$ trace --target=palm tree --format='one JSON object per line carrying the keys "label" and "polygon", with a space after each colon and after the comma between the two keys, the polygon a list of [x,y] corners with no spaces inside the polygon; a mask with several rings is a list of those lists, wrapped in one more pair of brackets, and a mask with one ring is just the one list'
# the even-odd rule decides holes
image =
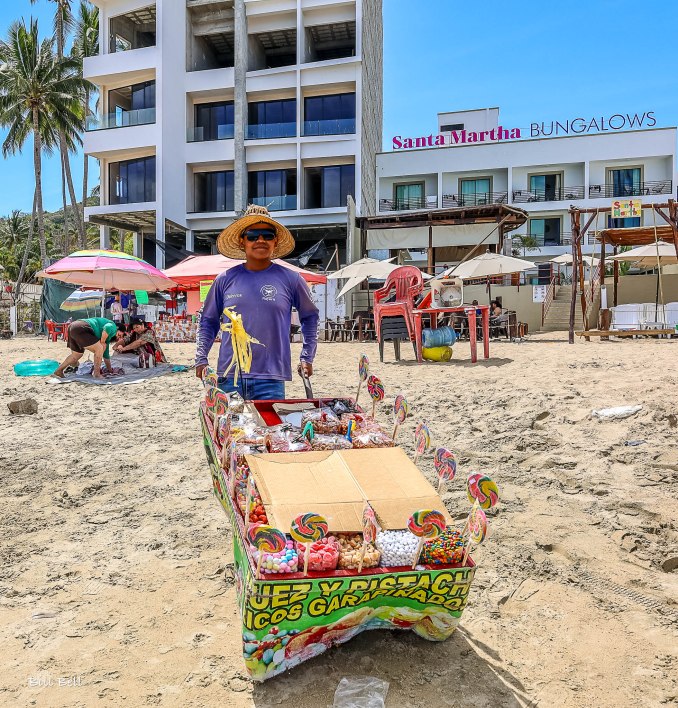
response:
{"label": "palm tree", "polygon": [[53,38],[40,41],[37,21],[32,19],[28,28],[23,20],[12,25],[6,40],[0,42],[0,124],[10,128],[1,148],[4,156],[21,151],[29,135],[33,135],[33,147],[36,207],[41,261],[44,266],[48,265],[42,191],[42,152],[50,153],[64,135],[67,149],[72,149],[81,142],[79,133],[82,123],[81,109],[85,83],[79,74],[78,62],[70,58],[58,59],[55,54]]}
{"label": "palm tree", "polygon": [[525,257],[528,251],[540,250],[538,239],[534,235],[529,234],[525,235],[515,235],[511,237],[513,242],[512,255]]}
{"label": "palm tree", "polygon": [[[93,6],[86,0],[81,0],[76,25],[72,54],[82,62],[85,57],[94,56],[99,53],[99,9]],[[88,200],[88,174],[89,158],[85,153],[84,160],[82,196],[83,214],[84,223],[84,209]],[[90,106],[90,89],[86,88],[83,103],[85,122],[91,113]],[[85,237],[80,242],[80,248],[85,248]]]}

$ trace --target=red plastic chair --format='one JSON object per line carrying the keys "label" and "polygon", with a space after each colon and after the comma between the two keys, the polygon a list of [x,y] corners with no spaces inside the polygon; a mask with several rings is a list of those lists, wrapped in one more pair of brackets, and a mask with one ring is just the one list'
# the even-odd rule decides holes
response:
{"label": "red plastic chair", "polygon": [[[418,268],[411,266],[402,266],[389,274],[385,286],[374,293],[374,317],[376,334],[380,349],[380,357],[383,362],[382,318],[387,317],[402,316],[405,321],[410,341],[415,342],[415,326],[413,312],[415,308],[414,300],[423,290],[423,277],[421,272]],[[392,301],[384,302],[393,295],[394,290],[396,295]],[[396,357],[399,357],[399,341],[396,350]]]}
{"label": "red plastic chair", "polygon": [[57,341],[59,334],[57,331],[55,324],[52,320],[45,320],[45,324],[47,331],[47,337],[49,341],[55,342]]}

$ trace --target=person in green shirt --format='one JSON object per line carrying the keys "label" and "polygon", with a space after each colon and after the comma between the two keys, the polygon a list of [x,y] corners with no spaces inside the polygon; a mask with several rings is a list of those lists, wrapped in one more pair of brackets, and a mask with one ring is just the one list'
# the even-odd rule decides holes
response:
{"label": "person in green shirt", "polygon": [[53,374],[60,378],[64,378],[64,372],[67,367],[76,365],[86,350],[93,352],[94,356],[94,368],[92,374],[94,378],[102,378],[101,369],[102,358],[108,371],[112,371],[110,359],[109,344],[116,339],[117,326],[113,321],[100,317],[95,317],[82,320],[77,320],[71,323],[68,328],[67,345],[71,352],[65,360]]}

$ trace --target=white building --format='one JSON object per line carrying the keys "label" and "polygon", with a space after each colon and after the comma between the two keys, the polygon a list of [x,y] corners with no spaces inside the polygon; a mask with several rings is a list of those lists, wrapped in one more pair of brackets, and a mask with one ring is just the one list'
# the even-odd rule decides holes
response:
{"label": "white building", "polygon": [[89,123],[84,151],[101,162],[101,206],[86,209],[87,220],[102,226],[102,246],[108,246],[110,227],[136,232],[135,253],[163,268],[180,258],[177,247],[198,253],[212,253],[216,235],[250,202],[266,205],[297,237],[299,252],[324,237],[327,244],[346,248],[348,194],[354,197],[358,211],[371,214],[376,203],[375,156],[382,143],[382,39],[381,0],[166,0],[151,4],[146,0],[93,0],[100,10],[100,55],[85,60],[85,76],[100,89],[100,115]]}
{"label": "white building", "polygon": [[[525,254],[530,260],[544,261],[571,249],[569,206],[584,208],[609,207],[614,198],[639,198],[645,203],[665,202],[676,195],[676,128],[657,128],[653,111],[639,115],[617,114],[609,117],[577,118],[544,124],[535,122],[527,129],[500,125],[498,107],[438,114],[437,132],[426,136],[392,136],[392,151],[377,154],[378,213],[385,214],[402,211],[501,203],[519,207],[530,213],[525,227],[507,235],[517,241],[517,235],[534,235],[539,250],[528,250]],[[427,230],[396,229],[369,232],[367,246],[371,249],[421,249],[428,244]],[[490,232],[493,226],[455,231],[455,227],[435,229],[436,247],[475,244]],[[594,249],[595,230],[608,226],[608,215],[602,214],[591,226],[583,250],[590,253]],[[626,219],[617,226],[640,226],[640,219]],[[499,247],[497,231],[484,243]],[[652,225],[652,212],[645,210],[643,225]]]}

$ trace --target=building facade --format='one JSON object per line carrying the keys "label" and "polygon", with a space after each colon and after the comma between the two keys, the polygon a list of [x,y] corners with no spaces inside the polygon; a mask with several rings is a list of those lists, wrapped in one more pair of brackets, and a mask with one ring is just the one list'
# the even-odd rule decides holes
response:
{"label": "building facade", "polygon": [[[392,151],[377,154],[378,203],[374,206],[379,214],[424,209],[437,209],[498,203],[519,207],[530,213],[525,227],[511,234],[513,247],[530,260],[544,261],[571,250],[570,205],[586,208],[609,207],[614,199],[642,199],[644,204],[664,202],[676,195],[676,128],[657,128],[653,112],[587,120],[582,118],[549,124],[533,124],[526,130],[500,124],[498,107],[438,114],[437,133],[425,136],[392,136]],[[417,249],[428,240],[426,235],[396,230],[371,234],[367,246],[372,249]],[[601,214],[590,227],[583,250],[591,254],[595,246],[595,231],[611,224],[609,214]],[[475,244],[490,231],[479,228],[474,232],[467,230],[466,241],[451,241],[457,246]],[[614,226],[641,226],[640,218],[613,221]],[[652,225],[652,212],[645,209],[643,225]],[[497,245],[497,233],[486,240],[487,245]],[[452,229],[446,237],[455,239]]]}
{"label": "building facade", "polygon": [[179,0],[151,3],[146,0],[93,0],[100,10],[100,54],[85,60],[85,76],[99,88],[98,115],[89,120],[83,146],[87,154],[99,160],[101,175],[100,206],[86,208],[86,219],[101,226],[101,246],[109,246],[111,227],[135,233],[135,253],[162,268],[174,264],[187,252],[206,254],[214,252],[216,235],[251,203],[264,205],[296,235],[298,252],[321,240],[345,253],[347,234],[347,201],[353,196],[358,212],[371,213],[377,202],[374,163],[382,144],[382,0]]}

